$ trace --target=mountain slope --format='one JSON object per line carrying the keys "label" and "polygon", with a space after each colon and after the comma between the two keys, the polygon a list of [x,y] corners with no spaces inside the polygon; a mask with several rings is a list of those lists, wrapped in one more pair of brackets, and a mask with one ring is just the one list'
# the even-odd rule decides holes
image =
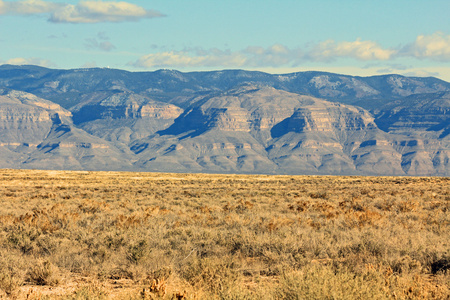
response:
{"label": "mountain slope", "polygon": [[1,65],[0,70],[0,87],[7,87],[32,93],[68,108],[78,103],[78,97],[83,94],[105,90],[113,90],[128,91],[147,96],[153,99],[165,102],[175,101],[178,96],[178,107],[182,102],[179,98],[190,99],[192,95],[202,95],[206,93],[223,92],[241,85],[251,84],[257,86],[269,86],[280,90],[322,98],[332,101],[356,105],[371,110],[394,99],[398,99],[409,95],[450,91],[450,83],[434,78],[405,77],[398,75],[385,75],[366,77],[360,77],[313,71],[279,75],[260,72],[237,70],[231,70],[183,73],[175,70],[160,70],[152,72],[130,72],[121,70],[102,68],[63,70],[48,69],[34,66],[21,66]]}
{"label": "mountain slope", "polygon": [[438,92],[440,93],[417,94],[411,95],[384,105],[374,111],[377,117],[377,124],[386,131],[393,132],[408,133],[413,129],[413,134],[418,134],[435,133],[435,137],[442,138],[446,137],[450,132],[450,120],[449,116],[450,112],[450,92]]}
{"label": "mountain slope", "polygon": [[360,108],[342,104],[332,103],[312,97],[295,94],[270,88],[256,88],[251,85],[194,103],[168,128],[133,144],[132,149],[140,158],[137,164],[143,168],[165,169],[182,172],[194,171],[277,173],[300,174],[396,174],[394,175],[429,173],[434,157],[428,151],[432,145],[428,141],[420,140],[411,141],[409,137],[402,135],[391,135],[379,129],[370,113]]}
{"label": "mountain slope", "polygon": [[120,169],[132,165],[124,159],[124,155],[111,144],[103,140],[90,135],[84,131],[75,127],[72,123],[71,118],[72,114],[58,105],[28,93],[12,90],[2,89],[0,93],[0,153],[2,158],[0,162],[1,167],[37,168],[52,169]]}
{"label": "mountain slope", "polygon": [[161,70],[153,72],[131,72],[109,69],[54,70],[33,66],[18,66],[2,65],[0,69],[0,167],[19,168],[163,171],[190,172],[312,174],[407,175],[450,175],[450,135],[449,106],[450,84],[435,78],[420,78],[391,75],[358,77],[320,72],[304,72],[281,75],[235,70],[184,73],[172,70]]}

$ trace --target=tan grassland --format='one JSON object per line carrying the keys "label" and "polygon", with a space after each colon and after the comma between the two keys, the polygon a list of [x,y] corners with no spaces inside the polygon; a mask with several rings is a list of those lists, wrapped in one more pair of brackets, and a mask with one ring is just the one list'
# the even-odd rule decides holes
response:
{"label": "tan grassland", "polygon": [[23,299],[350,299],[450,299],[450,179],[433,177],[409,178],[399,177],[274,176],[133,173],[119,172],[80,172],[24,170],[0,170],[0,298]]}

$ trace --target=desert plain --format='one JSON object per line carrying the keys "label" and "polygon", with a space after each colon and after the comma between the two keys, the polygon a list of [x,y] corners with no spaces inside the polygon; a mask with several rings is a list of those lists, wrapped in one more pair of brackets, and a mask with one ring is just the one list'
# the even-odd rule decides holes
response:
{"label": "desert plain", "polygon": [[23,299],[449,299],[450,293],[450,179],[446,177],[396,177],[236,175],[23,170],[2,169],[0,176],[0,298]]}

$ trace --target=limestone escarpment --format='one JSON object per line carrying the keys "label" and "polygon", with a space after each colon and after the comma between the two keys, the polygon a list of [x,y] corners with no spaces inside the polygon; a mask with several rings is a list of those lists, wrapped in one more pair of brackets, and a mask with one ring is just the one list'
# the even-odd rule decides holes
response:
{"label": "limestone escarpment", "polygon": [[419,78],[390,75],[358,77],[320,72],[303,72],[279,75],[238,70],[184,73],[172,70],[136,73],[106,69],[55,70],[29,66],[0,66],[0,167],[81,169],[237,173],[322,174],[407,175],[450,175],[450,140],[449,101],[450,84],[435,78]]}
{"label": "limestone escarpment", "polygon": [[173,120],[181,114],[182,110],[177,106],[156,101],[144,96],[138,95],[130,92],[114,91],[105,91],[92,93],[85,95],[80,99],[79,103],[69,108],[74,114],[74,120],[76,124],[80,124],[99,119],[127,119],[154,118],[164,120]]}
{"label": "limestone escarpment", "polygon": [[[10,90],[0,90],[0,151],[1,157],[0,166],[7,167],[16,167],[61,169],[59,168],[76,169],[93,168],[101,166],[106,167],[114,161],[113,153],[117,151],[105,141],[94,137],[79,129],[74,127],[71,119],[72,113],[59,105],[25,92]],[[91,164],[87,161],[89,157],[96,162]],[[103,155],[104,164],[98,163]]]}
{"label": "limestone escarpment", "polygon": [[70,117],[71,113],[55,103],[42,99],[34,95],[24,92],[4,89],[0,89],[0,139],[2,145],[7,145],[11,146],[22,145],[35,146],[47,136],[53,125],[54,120],[63,117]]}
{"label": "limestone escarpment", "polygon": [[[377,127],[371,114],[363,109],[347,105],[339,104],[268,88],[256,89],[248,88],[244,90],[232,91],[201,101],[186,110],[168,129],[158,132],[158,135],[135,142],[132,148],[140,158],[138,164],[150,168],[161,169],[163,165],[174,171],[184,171],[188,169],[199,171],[209,170],[219,172],[227,172],[231,170],[258,172],[275,172],[279,170],[288,173],[295,173],[302,169],[302,173],[319,174],[337,173],[342,174],[406,174],[413,172],[407,167],[408,157],[396,145],[397,141]],[[425,171],[431,159],[422,165]]]}
{"label": "limestone escarpment", "polygon": [[76,125],[91,134],[106,140],[118,143],[121,148],[126,149],[129,143],[136,139],[142,138],[167,127],[182,113],[182,109],[174,105],[153,100],[147,97],[128,92],[114,90],[91,93],[84,96],[77,105],[70,108],[74,115],[74,121]]}

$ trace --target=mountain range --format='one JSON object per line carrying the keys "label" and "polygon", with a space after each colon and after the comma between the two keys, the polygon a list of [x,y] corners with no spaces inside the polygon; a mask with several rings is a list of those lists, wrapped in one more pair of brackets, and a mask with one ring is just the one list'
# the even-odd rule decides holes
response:
{"label": "mountain range", "polygon": [[203,172],[226,173],[363,175],[417,175],[450,176],[450,83],[431,77],[407,77],[395,74],[366,77],[360,77],[313,71],[278,75],[252,71],[236,70],[185,73],[173,70],[160,70],[152,72],[134,72],[105,68],[60,70],[33,66],[1,65],[0,70],[0,168],[180,172]]}

